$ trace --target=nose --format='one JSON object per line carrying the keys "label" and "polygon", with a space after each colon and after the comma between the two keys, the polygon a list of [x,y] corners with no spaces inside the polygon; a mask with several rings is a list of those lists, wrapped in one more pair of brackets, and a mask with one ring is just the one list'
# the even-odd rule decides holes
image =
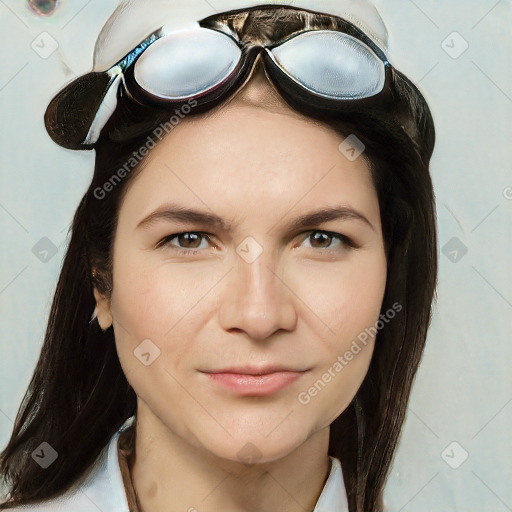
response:
{"label": "nose", "polygon": [[291,331],[295,328],[297,317],[296,311],[293,301],[294,295],[284,280],[277,276],[270,261],[271,255],[267,256],[265,251],[252,263],[245,262],[240,256],[236,258],[235,265],[225,280],[219,313],[219,322],[226,331],[233,332],[245,332],[250,339],[261,341],[266,339],[279,330]]}

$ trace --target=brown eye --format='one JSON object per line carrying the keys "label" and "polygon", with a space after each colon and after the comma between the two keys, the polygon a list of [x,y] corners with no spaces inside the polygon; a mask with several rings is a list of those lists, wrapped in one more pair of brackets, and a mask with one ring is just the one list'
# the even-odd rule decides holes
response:
{"label": "brown eye", "polygon": [[333,237],[327,233],[323,232],[315,232],[310,235],[311,244],[314,248],[315,247],[325,248],[330,246],[330,243]]}
{"label": "brown eye", "polygon": [[197,249],[200,245],[202,235],[194,232],[187,233],[183,233],[175,236],[177,240],[180,247],[188,249]]}
{"label": "brown eye", "polygon": [[[205,234],[197,232],[185,232],[165,236],[157,245],[157,247],[168,247],[176,250],[181,253],[186,254],[199,250],[207,249],[209,247],[210,241],[209,237]],[[206,245],[200,246],[204,239]]]}
{"label": "brown eye", "polygon": [[349,238],[344,235],[337,233],[333,233],[325,231],[313,231],[315,232],[310,232],[309,236],[304,240],[309,240],[311,248],[324,249],[331,249],[336,248],[340,249],[348,247],[355,247],[355,245]]}

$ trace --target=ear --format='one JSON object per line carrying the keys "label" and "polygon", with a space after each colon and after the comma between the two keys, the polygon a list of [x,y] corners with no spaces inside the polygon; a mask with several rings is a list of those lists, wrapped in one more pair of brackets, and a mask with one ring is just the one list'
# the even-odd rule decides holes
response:
{"label": "ear", "polygon": [[112,325],[113,321],[110,304],[110,300],[98,291],[94,286],[93,291],[96,302],[96,307],[95,312],[98,319],[98,322],[102,330],[105,331]]}

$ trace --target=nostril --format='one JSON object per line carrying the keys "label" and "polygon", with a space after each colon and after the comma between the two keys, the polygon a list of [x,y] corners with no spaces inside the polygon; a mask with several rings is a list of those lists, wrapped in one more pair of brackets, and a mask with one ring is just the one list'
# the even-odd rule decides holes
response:
{"label": "nostril", "polygon": [[56,8],[59,0],[28,0],[28,4],[33,11],[40,15],[46,16],[52,14]]}

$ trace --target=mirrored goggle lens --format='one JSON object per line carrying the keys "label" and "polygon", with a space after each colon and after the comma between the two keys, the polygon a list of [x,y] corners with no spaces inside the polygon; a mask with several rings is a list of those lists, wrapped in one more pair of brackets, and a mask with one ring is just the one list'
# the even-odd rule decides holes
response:
{"label": "mirrored goggle lens", "polygon": [[302,33],[288,40],[282,44],[268,51],[274,62],[295,81],[305,87],[311,92],[327,98],[343,100],[367,98],[375,95],[382,91],[385,81],[385,67],[383,61],[363,42],[345,33],[325,30]]}
{"label": "mirrored goggle lens", "polygon": [[226,79],[233,71],[241,57],[241,50],[234,40],[224,34],[208,29],[198,29],[193,31],[181,32],[164,36],[152,44],[140,57],[134,65],[134,78],[141,87],[153,95],[164,99],[175,100],[193,97],[214,88]]}
{"label": "mirrored goggle lens", "polygon": [[[385,66],[381,59],[363,42],[345,33],[326,30],[304,32],[267,51],[275,64],[298,84],[316,95],[337,100],[361,99],[373,96],[382,91],[385,81]],[[235,41],[226,35],[213,30],[200,28],[196,30],[166,35],[152,44],[138,59],[134,67],[134,79],[145,90],[157,97],[170,100],[181,100],[199,95],[216,87],[229,77],[241,59],[241,49]]]}

